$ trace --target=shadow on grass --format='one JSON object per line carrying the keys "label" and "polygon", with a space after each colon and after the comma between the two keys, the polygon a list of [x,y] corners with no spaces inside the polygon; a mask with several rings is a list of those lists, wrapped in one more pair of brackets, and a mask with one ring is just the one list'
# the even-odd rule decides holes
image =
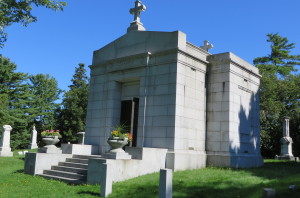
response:
{"label": "shadow on grass", "polygon": [[279,179],[293,177],[298,174],[300,177],[300,164],[299,162],[287,161],[281,161],[271,160],[273,161],[265,162],[264,166],[258,168],[242,169],[242,170],[250,172],[251,174],[256,176],[258,177],[262,177],[266,179]]}
{"label": "shadow on grass", "polygon": [[[244,198],[252,198],[263,197],[263,188],[273,188],[276,190],[277,198],[285,197],[294,198],[300,198],[300,163],[290,162],[271,161],[266,163],[263,167],[256,168],[242,169],[214,168],[202,169],[202,170],[175,172],[173,179],[173,198],[214,198],[218,197],[227,198],[237,197]],[[113,189],[113,193],[108,197],[113,198],[121,197],[140,198],[147,198],[158,197],[159,185],[158,187],[159,179],[157,178],[153,178],[145,182],[143,180],[133,180],[126,184],[127,181],[114,184]],[[291,185],[295,185],[299,188],[295,190],[290,190],[287,188]]]}
{"label": "shadow on grass", "polygon": [[77,194],[82,195],[89,195],[97,197],[99,197],[100,193],[96,193],[87,191],[80,191],[82,192],[78,192]]}
{"label": "shadow on grass", "polygon": [[24,173],[24,169],[21,169],[17,170],[14,172],[12,173]]}

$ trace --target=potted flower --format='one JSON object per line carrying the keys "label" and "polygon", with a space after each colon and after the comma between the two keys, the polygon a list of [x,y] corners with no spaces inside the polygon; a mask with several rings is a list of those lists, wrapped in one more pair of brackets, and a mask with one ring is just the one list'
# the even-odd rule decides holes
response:
{"label": "potted flower", "polygon": [[46,130],[41,132],[42,140],[46,145],[47,146],[54,145],[58,143],[59,142],[59,138],[61,138],[61,135],[59,130]]}
{"label": "potted flower", "polygon": [[111,136],[109,137],[107,142],[111,147],[110,153],[111,152],[124,152],[122,148],[126,145],[128,144],[128,142],[132,141],[132,135],[128,132],[126,132],[128,127],[126,125],[122,124],[113,128],[111,132]]}

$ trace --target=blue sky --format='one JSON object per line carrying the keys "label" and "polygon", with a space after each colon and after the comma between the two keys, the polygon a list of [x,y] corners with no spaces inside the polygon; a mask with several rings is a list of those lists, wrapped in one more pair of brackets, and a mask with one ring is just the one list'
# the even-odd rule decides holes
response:
{"label": "blue sky", "polygon": [[[9,58],[18,65],[17,71],[33,74],[49,74],[57,79],[60,88],[66,91],[71,83],[71,79],[78,63],[83,63],[87,66],[91,65],[93,52],[125,34],[128,26],[133,19],[128,10],[134,6],[134,0],[84,0],[79,1],[67,0],[68,5],[63,12],[55,12],[39,7],[34,9],[34,15],[38,17],[38,22],[31,24],[27,27],[15,24],[7,28],[8,40],[5,47],[0,50],[0,54]],[[175,0],[146,0],[142,1],[147,7],[146,12],[142,13],[141,20],[147,30],[152,31],[174,31],[179,30],[187,34],[187,40],[197,46],[202,45],[204,40],[209,40],[215,47],[209,51],[213,54],[230,51],[251,63],[254,58],[267,55],[270,51],[269,45],[266,41],[266,33],[278,33],[296,44],[296,48],[292,53],[300,55],[300,0],[294,0],[187,0],[183,1]]]}

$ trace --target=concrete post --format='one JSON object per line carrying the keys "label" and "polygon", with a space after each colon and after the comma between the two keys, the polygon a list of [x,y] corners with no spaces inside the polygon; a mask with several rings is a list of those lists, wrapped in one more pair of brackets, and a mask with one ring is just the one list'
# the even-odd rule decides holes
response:
{"label": "concrete post", "polygon": [[172,169],[161,169],[160,171],[160,175],[159,192],[159,198],[172,198],[172,177],[173,177],[172,173]]}
{"label": "concrete post", "polygon": [[100,175],[101,179],[100,186],[100,197],[106,197],[112,193],[112,182],[111,165],[108,163],[103,163],[105,164],[101,164],[101,171]]}

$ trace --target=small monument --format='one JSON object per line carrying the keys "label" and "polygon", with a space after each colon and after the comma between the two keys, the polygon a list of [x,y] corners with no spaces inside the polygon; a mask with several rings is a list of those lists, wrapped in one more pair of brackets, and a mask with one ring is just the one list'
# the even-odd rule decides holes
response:
{"label": "small monument", "polygon": [[37,132],[35,126],[33,126],[33,129],[31,135],[31,142],[29,146],[28,145],[28,149],[33,149],[38,148],[37,143]]}
{"label": "small monument", "polygon": [[4,125],[3,128],[2,134],[2,138],[0,146],[0,157],[3,156],[7,156],[5,157],[10,156],[8,157],[13,156],[13,152],[11,152],[10,141],[10,133],[12,129],[13,128],[9,125]]}
{"label": "small monument", "polygon": [[289,129],[289,122],[290,118],[286,116],[283,119],[283,136],[280,140],[281,146],[281,151],[280,156],[276,156],[276,159],[285,160],[296,160],[298,159],[294,157],[292,153],[292,145],[293,141],[291,137],[290,138]]}

